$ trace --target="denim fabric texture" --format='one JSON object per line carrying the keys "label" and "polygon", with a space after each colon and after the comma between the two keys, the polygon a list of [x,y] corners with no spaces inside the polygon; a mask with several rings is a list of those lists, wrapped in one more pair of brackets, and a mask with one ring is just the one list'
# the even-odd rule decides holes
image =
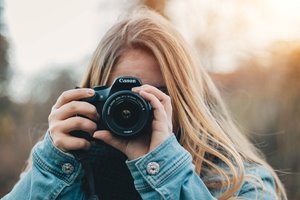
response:
{"label": "denim fabric texture", "polygon": [[[195,173],[191,155],[178,143],[175,136],[171,136],[163,143],[151,152],[135,160],[126,161],[126,156],[109,146],[103,144],[95,145],[89,150],[93,157],[96,191],[100,199],[143,199],[158,200],[162,199],[175,200],[179,199],[184,200],[216,199],[218,195],[222,192],[218,189],[208,189],[200,176]],[[48,132],[43,140],[36,144],[32,151],[33,166],[30,170],[21,174],[21,178],[11,191],[1,199],[6,200],[24,199],[45,200],[64,199],[71,200],[89,199],[82,190],[82,180],[84,173],[80,162],[77,161],[72,154],[66,153],[60,150],[54,146],[51,137]],[[273,178],[268,170],[260,165],[246,165],[246,175],[254,175],[261,178],[260,184],[246,180],[236,195],[240,198],[245,199],[276,199],[275,186]]]}

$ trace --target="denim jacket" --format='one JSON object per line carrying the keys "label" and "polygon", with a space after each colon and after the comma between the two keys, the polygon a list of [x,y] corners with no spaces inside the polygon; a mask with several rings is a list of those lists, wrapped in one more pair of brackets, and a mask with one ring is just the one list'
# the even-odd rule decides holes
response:
{"label": "denim jacket", "polygon": [[[175,136],[171,136],[153,151],[137,159],[125,162],[130,173],[133,179],[132,183],[140,196],[139,198],[155,200],[163,199],[168,200],[174,200],[178,199],[185,200],[216,199],[220,194],[220,190],[207,188],[201,177],[194,172],[194,167],[191,156],[177,141]],[[72,154],[66,153],[55,147],[49,133],[47,133],[43,141],[36,144],[32,151],[32,168],[26,172],[22,173],[20,179],[11,192],[2,198],[4,200],[29,199],[40,200],[68,199],[73,200],[88,199],[82,189],[81,185],[84,174],[81,163],[76,160]],[[254,175],[261,178],[261,184],[255,184],[245,181],[241,188],[235,195],[242,199],[276,199],[275,185],[274,180],[269,171],[259,165],[246,166],[246,175]],[[115,193],[119,193],[119,187],[114,187]],[[100,194],[99,199],[103,199]]]}

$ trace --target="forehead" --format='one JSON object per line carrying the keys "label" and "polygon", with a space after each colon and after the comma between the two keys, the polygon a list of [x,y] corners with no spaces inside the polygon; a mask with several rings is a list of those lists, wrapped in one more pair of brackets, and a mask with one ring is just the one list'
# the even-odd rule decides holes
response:
{"label": "forehead", "polygon": [[158,62],[152,54],[146,51],[138,49],[132,49],[125,51],[118,60],[114,67],[113,67],[111,75],[109,80],[109,84],[112,84],[113,80],[118,77],[121,76],[133,76],[138,78],[141,79],[142,83],[144,84],[148,84],[156,86],[163,85],[164,85],[164,82]]}

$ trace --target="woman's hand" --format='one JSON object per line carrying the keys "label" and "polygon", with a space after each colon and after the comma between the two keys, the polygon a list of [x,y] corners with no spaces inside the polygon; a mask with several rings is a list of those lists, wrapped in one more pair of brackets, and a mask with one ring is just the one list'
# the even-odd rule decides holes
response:
{"label": "woman's hand", "polygon": [[97,128],[96,122],[99,118],[96,108],[92,104],[82,101],[78,101],[81,99],[93,96],[95,91],[92,89],[83,88],[81,89],[75,89],[66,91],[62,93],[55,104],[52,108],[51,112],[48,118],[49,124],[49,129],[55,146],[64,151],[83,149],[87,149],[90,147],[90,143],[86,140],[82,138],[75,137],[70,135],[70,132],[76,130],[81,130],[90,134],[92,136]]}
{"label": "woman's hand", "polygon": [[153,110],[154,117],[152,123],[152,135],[141,135],[136,138],[126,139],[120,138],[113,135],[108,131],[104,130],[96,131],[93,137],[99,139],[123,152],[128,158],[130,160],[140,157],[155,149],[159,145],[165,141],[172,133],[172,109],[170,97],[162,92],[158,89],[152,86],[148,85],[144,85],[140,87],[133,88],[133,91],[137,93],[142,96],[145,100],[149,101],[154,111]]}

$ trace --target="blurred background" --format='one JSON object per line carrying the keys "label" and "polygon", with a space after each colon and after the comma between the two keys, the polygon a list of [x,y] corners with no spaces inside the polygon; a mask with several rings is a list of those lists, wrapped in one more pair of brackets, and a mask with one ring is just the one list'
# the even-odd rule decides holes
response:
{"label": "blurred background", "polygon": [[47,118],[53,104],[62,91],[73,88],[78,84],[93,52],[102,36],[113,23],[136,6],[144,4],[167,16],[196,51],[203,65],[210,73],[226,101],[229,108],[240,128],[265,154],[267,159],[277,171],[286,188],[289,199],[300,199],[300,160],[299,147],[300,139],[300,0],[184,0],[136,0],[132,1],[120,0],[63,0],[42,1],[34,0],[21,1],[15,0],[0,0],[0,160],[0,197],[9,192],[18,179],[33,146],[47,129]]}

